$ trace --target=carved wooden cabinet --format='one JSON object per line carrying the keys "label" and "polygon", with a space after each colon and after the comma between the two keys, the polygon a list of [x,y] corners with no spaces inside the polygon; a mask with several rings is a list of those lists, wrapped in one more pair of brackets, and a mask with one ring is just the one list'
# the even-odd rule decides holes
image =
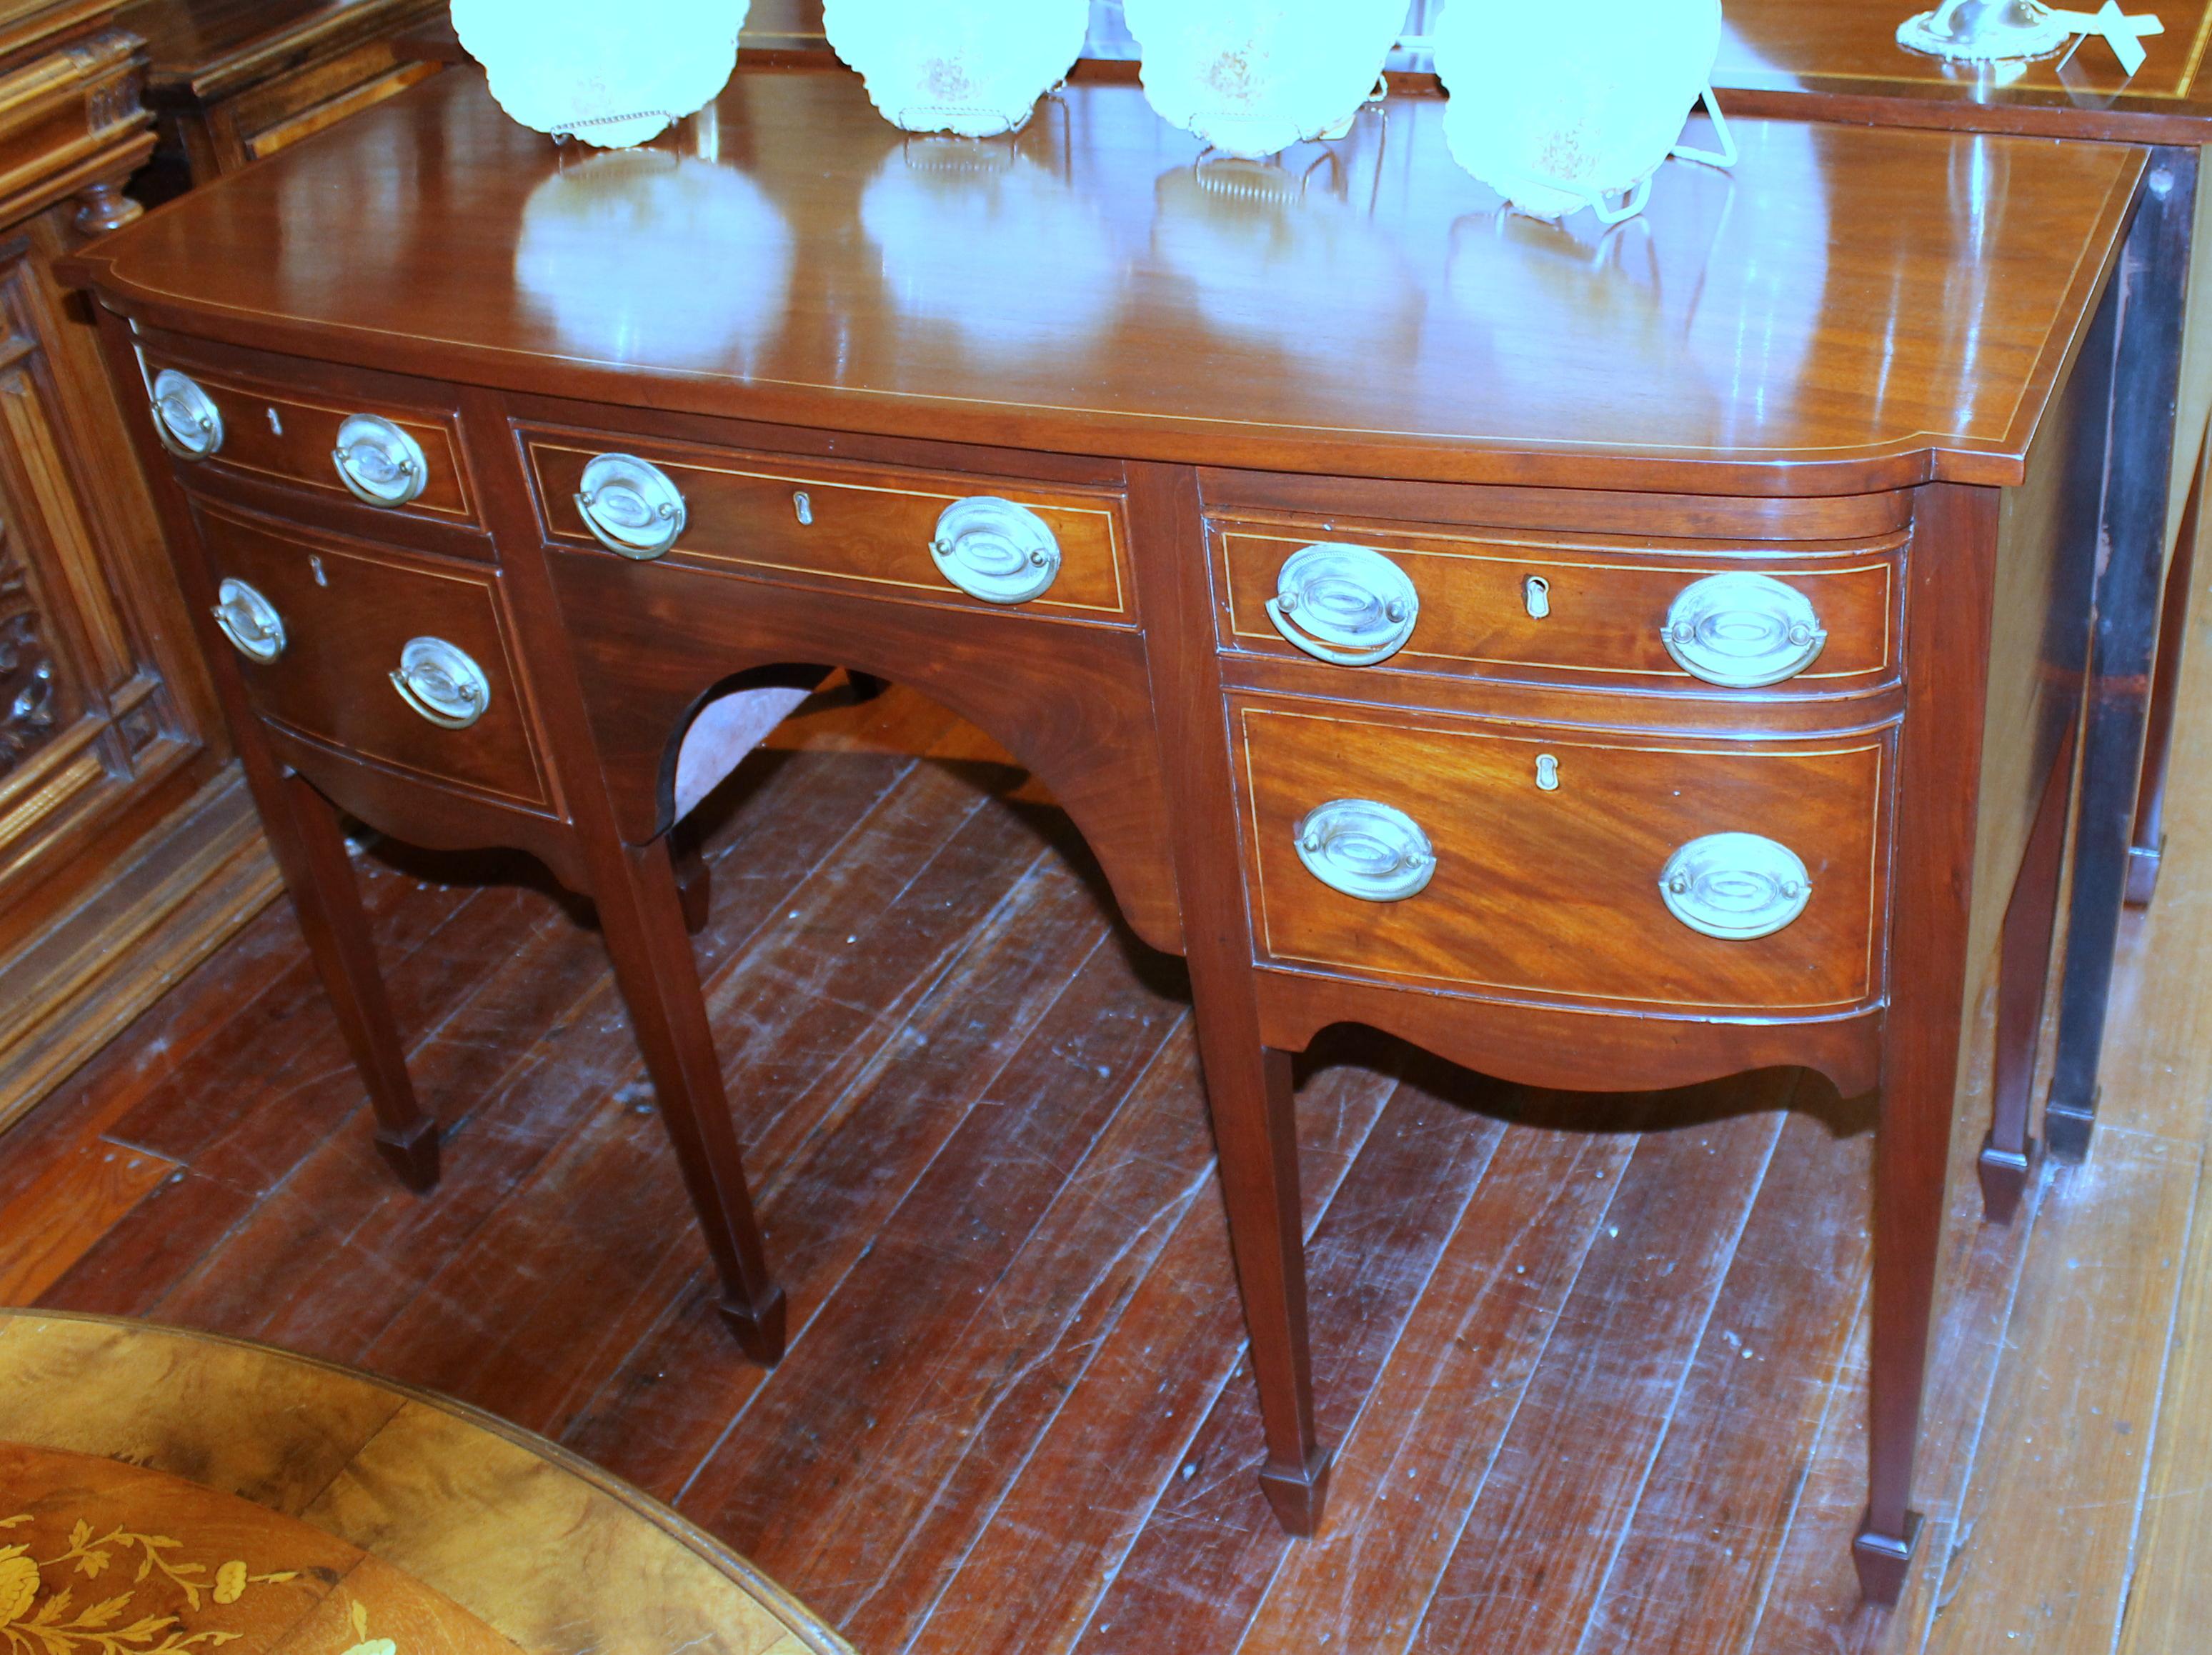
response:
{"label": "carved wooden cabinet", "polygon": [[115,25],[115,3],[18,3],[0,4],[0,1125],[12,1118],[271,894],[270,868],[228,758],[147,495],[82,305],[56,285],[51,264],[95,233],[137,215],[119,188],[153,146],[139,95],[139,41]]}
{"label": "carved wooden cabinet", "polygon": [[402,55],[394,42],[446,13],[444,0],[137,0],[122,13],[122,23],[148,43],[146,99],[157,115],[160,142],[152,165],[133,188],[149,205],[277,151],[381,100],[436,70],[436,65]]}

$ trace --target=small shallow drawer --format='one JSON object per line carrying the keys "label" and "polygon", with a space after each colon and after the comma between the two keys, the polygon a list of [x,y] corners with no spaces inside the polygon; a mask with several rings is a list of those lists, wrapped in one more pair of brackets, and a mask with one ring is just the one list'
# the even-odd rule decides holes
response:
{"label": "small shallow drawer", "polygon": [[1224,641],[1231,648],[1322,660],[1352,671],[1431,672],[1612,688],[1826,694],[1868,691],[1897,677],[1901,541],[1792,556],[1657,551],[1505,535],[1476,537],[1226,521],[1212,529],[1218,569],[1231,598]]}
{"label": "small shallow drawer", "polygon": [[1626,1005],[1652,1011],[1822,1015],[1865,1004],[1879,995],[1890,732],[1751,743],[1560,731],[1473,720],[1354,716],[1322,706],[1269,701],[1235,706],[1255,925],[1264,961],[1512,999]]}
{"label": "small shallow drawer", "polygon": [[532,722],[514,659],[496,573],[453,567],[369,547],[294,533],[202,505],[198,512],[221,600],[216,621],[234,650],[256,708],[273,722],[389,767],[538,809],[550,803],[548,785],[531,737]]}
{"label": "small shallow drawer", "polygon": [[868,587],[904,598],[1111,621],[1133,620],[1121,506],[1112,492],[1097,492],[767,456],[728,455],[609,437],[604,446],[568,437],[529,436],[526,449],[547,535],[566,543],[602,544],[625,555]]}
{"label": "small shallow drawer", "polygon": [[287,392],[200,367],[171,366],[149,352],[144,359],[151,418],[163,445],[184,465],[209,467],[320,490],[378,507],[458,522],[475,522],[477,510],[467,486],[456,412],[362,404]]}

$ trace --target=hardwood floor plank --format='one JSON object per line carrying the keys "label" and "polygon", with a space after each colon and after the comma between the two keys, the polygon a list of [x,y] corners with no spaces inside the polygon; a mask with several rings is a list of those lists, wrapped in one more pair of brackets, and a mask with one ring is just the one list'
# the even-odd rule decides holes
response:
{"label": "hardwood floor plank", "polygon": [[178,1170],[150,1191],[39,1295],[35,1302],[46,1308],[149,1317],[182,1275],[230,1232],[252,1207],[254,1198],[225,1183],[187,1167]]}
{"label": "hardwood floor plank", "polygon": [[[1135,1295],[1057,1402],[1051,1426],[996,1500],[964,1517],[976,1537],[968,1549],[939,1545],[933,1578],[908,1563],[912,1585],[877,1592],[852,1628],[861,1646],[916,1651],[1035,1652],[1071,1649],[1163,1494],[1175,1483],[1191,1443],[1227,1385],[1237,1383],[1244,1340],[1224,1219],[1217,1194],[1192,1205]],[[1297,1093],[1301,1146],[1324,1145],[1322,1155],[1301,1154],[1307,1213],[1326,1214],[1396,1086],[1395,1074],[1346,1066],[1312,1078]],[[1195,1114],[1201,1106],[1194,1053],[1182,1060],[1183,1108]]]}
{"label": "hardwood floor plank", "polygon": [[1872,1143],[1870,1119],[1844,1118],[1836,1124],[1856,1135],[1840,1137],[1814,1114],[1790,1114],[1650,1480],[1578,1648],[1626,1655],[1700,1655],[1741,1650],[1749,1640],[1796,1502],[1810,1470],[1834,1379],[1867,1287],[1870,1258],[1866,1234]]}
{"label": "hardwood floor plank", "polygon": [[[1090,893],[1048,857],[1030,870],[957,965],[934,986],[882,1056],[834,1106],[829,1125],[781,1160],[754,1156],[763,1228],[790,1302],[794,1349],[805,1343],[807,1328],[981,1097],[1024,1049],[1097,955],[1093,973],[1127,969]],[[675,1500],[763,1379],[714,1323],[709,1282],[700,1268],[687,1267],[658,1279],[641,1299],[659,1308],[657,1319],[567,1429],[568,1444],[665,1499]]]}
{"label": "hardwood floor plank", "polygon": [[1619,1539],[1638,1501],[1779,1134],[1794,1075],[1769,1075],[1753,1096],[1764,1112],[1649,1133],[1638,1141],[1601,1234],[1589,1253],[1410,1647],[1419,1651],[1555,1652],[1572,1648],[1605,1579]]}
{"label": "hardwood floor plank", "polygon": [[1976,1655],[1992,1648],[2051,1655],[2112,1650],[2116,1639],[2163,1370],[2202,1161],[2197,1146],[2105,1128],[2087,1165],[2057,1170],[2043,1200],[2006,1343],[2031,1358],[2002,1366],[1947,1572],[1945,1599],[1927,1645],[1928,1655]]}
{"label": "hardwood floor plank", "polygon": [[[1446,1065],[1429,1064],[1396,1087],[1363,1153],[1312,1237],[1309,1264],[1316,1403],[1322,1440],[1344,1443],[1383,1362],[1396,1344],[1508,1128],[1469,1111],[1462,1099],[1496,1089]],[[1249,1622],[1262,1592],[1294,1545],[1274,1520],[1256,1479],[1264,1460],[1255,1390],[1243,1366],[1219,1395],[1093,1613],[1079,1642],[1086,1652],[1228,1648]]]}
{"label": "hardwood floor plank", "polygon": [[[1506,1133],[1354,1426],[1344,1440],[1333,1477],[1329,1516],[1320,1535],[1290,1549],[1260,1603],[1239,1649],[1255,1655],[1322,1649],[1397,1652],[1407,1646],[1542,1352],[1634,1150],[1635,1137],[1517,1126]],[[1122,1618],[1100,1614],[1092,1636],[1104,1640]]]}
{"label": "hardwood floor plank", "polygon": [[153,1189],[177,1171],[175,1163],[113,1143],[96,1140],[82,1145],[76,1155],[52,1163],[46,1173],[0,1207],[0,1304],[32,1304]]}

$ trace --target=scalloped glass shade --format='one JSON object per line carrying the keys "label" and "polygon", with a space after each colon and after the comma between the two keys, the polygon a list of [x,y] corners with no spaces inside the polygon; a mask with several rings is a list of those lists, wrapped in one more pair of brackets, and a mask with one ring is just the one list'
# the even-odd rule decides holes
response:
{"label": "scalloped glass shade", "polygon": [[620,148],[642,143],[714,100],[734,70],[739,33],[750,0],[452,0],[452,21],[463,46],[484,66],[492,95],[514,119],[536,130],[574,136],[599,147]]}
{"label": "scalloped glass shade", "polygon": [[[750,373],[784,327],[795,253],[795,237],[783,213],[750,178],[730,166],[656,150],[603,155],[553,172],[533,189],[526,205],[515,252],[514,280],[518,293],[554,326],[568,349],[595,360],[664,361],[726,372]],[[672,271],[690,271],[704,279],[670,280]]]}
{"label": "scalloped glass shade", "polygon": [[842,59],[862,76],[872,103],[889,122],[907,130],[987,136],[1017,130],[1027,121],[1039,98],[1063,80],[1082,51],[1089,21],[1088,0],[825,0],[823,26],[829,41]]}
{"label": "scalloped glass shade", "polygon": [[1141,80],[1147,98],[1158,115],[1232,158],[1258,158],[1341,130],[1371,93],[1407,20],[1408,0],[1124,0],[1124,21],[1142,52]]}
{"label": "scalloped glass shade", "polygon": [[1573,0],[1536,7],[1525,0],[1450,0],[1433,34],[1437,71],[1453,95],[1444,121],[1449,146],[1460,165],[1520,210],[1540,218],[1558,219],[1604,196],[1629,193],[1666,160],[1712,72],[1721,39],[1721,0]]}

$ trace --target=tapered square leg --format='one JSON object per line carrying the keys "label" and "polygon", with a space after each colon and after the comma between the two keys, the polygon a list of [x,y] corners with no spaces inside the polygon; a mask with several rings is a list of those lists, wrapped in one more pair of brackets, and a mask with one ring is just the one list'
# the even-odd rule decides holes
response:
{"label": "tapered square leg", "polygon": [[779,1362],[785,1349],[786,1310],[783,1293],[769,1275],[704,1004],[669,846],[665,839],[647,847],[598,846],[596,898],[611,957],[691,1202],[723,1287],[718,1309],[748,1355],[765,1367]]}
{"label": "tapered square leg", "polygon": [[377,1119],[375,1149],[408,1189],[422,1194],[435,1187],[441,1173],[439,1124],[419,1107],[407,1069],[404,1045],[393,1019],[337,810],[297,774],[275,775],[260,763],[247,766],[266,832],[299,915],[302,930],[349,1052],[369,1093]]}
{"label": "tapered square leg", "polygon": [[1922,1517],[1917,1512],[1906,1512],[1901,1534],[1887,1534],[1877,1528],[1870,1513],[1853,1542],[1853,1558],[1863,1596],[1868,1602],[1884,1607],[1894,1607],[1902,1597],[1922,1527]]}

